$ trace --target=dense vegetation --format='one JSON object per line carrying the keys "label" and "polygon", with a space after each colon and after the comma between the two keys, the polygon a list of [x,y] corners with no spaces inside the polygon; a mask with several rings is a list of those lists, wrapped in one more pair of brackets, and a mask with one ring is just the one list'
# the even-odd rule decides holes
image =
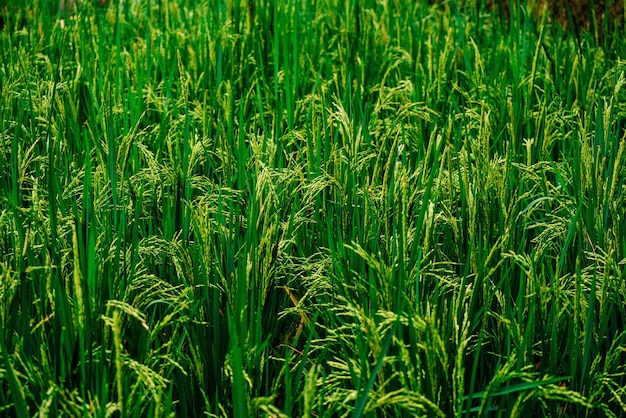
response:
{"label": "dense vegetation", "polygon": [[102,8],[85,3],[61,28],[58,11],[43,0],[14,2],[0,36],[0,414],[14,416],[247,416],[626,416],[626,147],[625,40],[619,29],[571,30],[528,8],[511,5],[504,16],[480,3],[331,0],[253,1],[249,2],[173,0],[127,2]]}

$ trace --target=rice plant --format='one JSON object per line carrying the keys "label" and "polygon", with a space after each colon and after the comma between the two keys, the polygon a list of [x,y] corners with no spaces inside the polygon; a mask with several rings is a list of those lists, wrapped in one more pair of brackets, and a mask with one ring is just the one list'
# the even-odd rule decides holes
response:
{"label": "rice plant", "polygon": [[626,46],[621,35],[623,2],[606,0],[600,20],[572,29],[560,15],[537,14],[540,3],[507,3],[505,12],[486,1],[410,2],[382,1],[190,1],[74,2],[70,8],[39,0],[0,3],[0,329],[0,416],[354,416],[564,416],[626,416],[626,167]]}

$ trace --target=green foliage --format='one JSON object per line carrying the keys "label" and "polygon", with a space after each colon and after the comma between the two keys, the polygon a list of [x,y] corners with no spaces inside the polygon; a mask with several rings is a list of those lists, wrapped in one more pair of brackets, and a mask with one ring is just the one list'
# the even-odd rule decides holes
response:
{"label": "green foliage", "polygon": [[617,33],[597,44],[594,35],[565,33],[562,27],[533,19],[525,9],[511,7],[508,25],[479,4],[378,1],[201,1],[126,2],[101,9],[87,2],[60,26],[59,15],[41,1],[16,6],[17,17],[0,34],[0,415],[138,416],[621,416],[626,414],[626,219],[626,98],[623,36]]}

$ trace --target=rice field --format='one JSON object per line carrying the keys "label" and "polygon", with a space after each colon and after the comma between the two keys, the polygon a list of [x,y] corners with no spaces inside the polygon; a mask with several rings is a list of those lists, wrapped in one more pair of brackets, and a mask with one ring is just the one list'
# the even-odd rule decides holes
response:
{"label": "rice field", "polygon": [[567,6],[570,25],[532,7],[533,2],[491,8],[486,1],[302,0],[185,0],[86,2],[60,12],[57,0],[0,2],[0,349],[0,416],[143,417],[159,416],[376,417],[625,417],[626,411],[626,51],[623,16],[608,13],[617,2],[605,1],[605,12],[581,26]]}

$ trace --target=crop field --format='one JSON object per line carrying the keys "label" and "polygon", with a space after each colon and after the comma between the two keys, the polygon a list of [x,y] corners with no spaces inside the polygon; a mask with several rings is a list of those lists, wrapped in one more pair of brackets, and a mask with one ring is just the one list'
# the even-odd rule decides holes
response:
{"label": "crop field", "polygon": [[583,18],[577,1],[560,2],[560,15],[541,2],[346,0],[201,0],[75,1],[17,0],[0,3],[0,416],[135,417],[171,416],[280,417],[626,417],[626,44],[623,3],[602,1]]}

